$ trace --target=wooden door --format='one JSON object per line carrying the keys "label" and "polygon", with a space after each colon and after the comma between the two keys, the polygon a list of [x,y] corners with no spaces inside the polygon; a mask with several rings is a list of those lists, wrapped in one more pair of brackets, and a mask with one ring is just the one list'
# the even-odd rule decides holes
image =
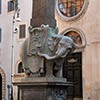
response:
{"label": "wooden door", "polygon": [[64,73],[63,71],[64,74],[62,75],[66,78],[67,78],[68,83],[69,82],[72,82],[73,84],[73,86],[70,86],[67,88],[68,100],[82,100],[82,53],[73,53],[73,54],[67,57],[64,64],[64,70],[63,68]]}

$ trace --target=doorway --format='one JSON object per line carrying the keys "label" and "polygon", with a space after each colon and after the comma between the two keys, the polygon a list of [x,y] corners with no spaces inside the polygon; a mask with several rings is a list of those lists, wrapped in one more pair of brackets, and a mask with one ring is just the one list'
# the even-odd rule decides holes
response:
{"label": "doorway", "polygon": [[64,65],[63,74],[64,72],[63,77],[64,75],[65,79],[66,77],[68,82],[72,82],[73,86],[69,86],[67,89],[67,96],[68,98],[66,99],[71,100],[82,100],[83,93],[82,92],[82,53],[81,52],[79,53],[74,53],[66,58],[65,63],[64,61]]}
{"label": "doorway", "polygon": [[0,73],[0,100],[2,100],[2,77]]}

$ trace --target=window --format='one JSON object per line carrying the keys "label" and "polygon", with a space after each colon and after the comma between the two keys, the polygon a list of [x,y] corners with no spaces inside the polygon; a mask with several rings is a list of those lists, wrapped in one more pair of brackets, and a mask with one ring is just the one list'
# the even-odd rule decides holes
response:
{"label": "window", "polygon": [[85,14],[89,4],[89,0],[56,0],[56,7],[57,13],[62,20],[69,21],[73,21],[77,19],[78,18],[79,18]]}
{"label": "window", "polygon": [[20,25],[19,28],[19,38],[21,39],[25,38],[26,32],[26,25],[24,24],[22,25]]}
{"label": "window", "polygon": [[81,10],[83,6],[84,2],[84,0],[59,0],[58,2],[58,6],[59,10],[63,15],[68,17],[72,17],[78,14]]}
{"label": "window", "polygon": [[79,34],[80,33],[78,33],[75,31],[70,31],[66,33],[67,36],[73,39],[74,42],[79,46],[83,45],[82,44],[82,40]]}
{"label": "window", "polygon": [[15,1],[13,0],[9,1],[8,2],[8,12],[16,10],[15,9]]}
{"label": "window", "polygon": [[2,30],[0,28],[0,41],[1,43],[1,38]]}
{"label": "window", "polygon": [[24,71],[22,62],[20,62],[18,66],[18,73],[23,73]]}

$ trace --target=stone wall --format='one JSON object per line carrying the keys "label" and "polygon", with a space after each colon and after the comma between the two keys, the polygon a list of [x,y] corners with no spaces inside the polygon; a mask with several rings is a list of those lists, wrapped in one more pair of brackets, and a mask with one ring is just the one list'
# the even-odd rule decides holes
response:
{"label": "stone wall", "polygon": [[61,19],[57,13],[56,14],[57,24],[59,28],[59,34],[64,32],[65,31],[69,28],[71,27],[74,28],[82,30],[84,35],[85,35],[86,39],[86,46],[82,52],[82,73],[83,89],[83,100],[99,100],[100,96],[100,72],[99,74],[100,68],[100,54],[99,50],[100,46],[100,22],[99,24],[100,20],[100,12],[98,11],[100,8],[100,1],[96,0],[86,0],[89,2],[88,7],[85,13],[83,14],[85,15],[80,16],[80,17],[73,21],[66,21]]}

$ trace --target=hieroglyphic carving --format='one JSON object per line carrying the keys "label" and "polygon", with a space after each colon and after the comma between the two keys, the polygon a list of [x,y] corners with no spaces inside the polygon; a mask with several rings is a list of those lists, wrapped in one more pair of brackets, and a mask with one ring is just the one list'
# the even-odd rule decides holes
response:
{"label": "hieroglyphic carving", "polygon": [[38,27],[42,24],[49,24],[50,27],[55,27],[56,25],[55,15],[54,12],[55,12],[54,7],[55,5],[54,0],[33,0],[33,8],[32,13],[31,26],[36,27]]}

